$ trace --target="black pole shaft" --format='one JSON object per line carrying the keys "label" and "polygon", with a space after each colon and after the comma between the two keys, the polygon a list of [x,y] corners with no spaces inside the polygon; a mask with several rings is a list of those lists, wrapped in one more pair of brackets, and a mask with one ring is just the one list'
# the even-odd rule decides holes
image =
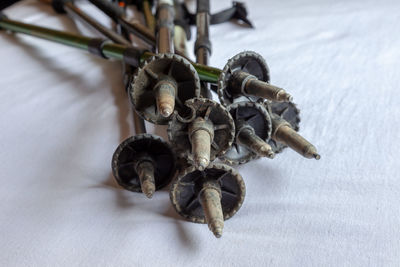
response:
{"label": "black pole shaft", "polygon": [[80,9],[71,2],[68,2],[64,4],[64,6],[65,11],[69,14],[75,15],[106,37],[116,43],[126,45],[130,45],[130,43],[118,34],[102,25],[97,21],[89,15]]}
{"label": "black pole shaft", "polygon": [[196,24],[197,29],[197,33],[195,45],[196,62],[205,65],[209,65],[209,57],[211,53],[211,43],[209,37],[210,12],[210,4],[209,0],[197,0]]}
{"label": "black pole shaft", "polygon": [[114,3],[110,2],[106,0],[88,0],[93,4],[118,24],[119,24],[123,27],[129,32],[143,40],[151,46],[155,47],[156,43],[156,39],[153,33],[141,24],[128,21],[125,16],[125,11],[120,7]]}

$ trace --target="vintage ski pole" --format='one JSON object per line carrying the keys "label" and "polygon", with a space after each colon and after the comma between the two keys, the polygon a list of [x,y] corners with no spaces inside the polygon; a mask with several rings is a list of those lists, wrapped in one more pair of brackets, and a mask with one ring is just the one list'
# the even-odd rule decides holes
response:
{"label": "vintage ski pole", "polygon": [[131,45],[128,41],[120,35],[104,26],[95,19],[75,5],[73,1],[46,0],[38,0],[41,2],[46,3],[52,5],[54,10],[58,13],[67,13],[71,17],[75,16],[93,28],[100,33],[105,37],[116,43],[124,45]]}
{"label": "vintage ski pole", "polygon": [[[118,44],[111,43],[107,40],[96,38],[91,38],[84,36],[51,29],[8,19],[4,14],[0,14],[0,28],[8,31],[30,35],[69,46],[81,49],[101,57],[108,59],[114,59],[121,60],[134,67],[138,67],[144,61],[155,55],[155,54],[149,51]],[[276,100],[268,94],[272,91],[284,92],[283,94],[279,94],[279,96],[285,95],[285,94],[284,90],[257,79],[248,79],[245,77],[248,81],[244,89],[248,90],[248,94],[266,98],[272,100]],[[213,67],[191,62],[191,63],[197,72],[201,81],[213,83],[217,83],[223,70]],[[242,76],[238,75],[243,78],[246,73],[241,72]],[[285,96],[284,100],[288,98]]]}
{"label": "vintage ski pole", "polygon": [[156,18],[157,20],[156,37],[157,49],[157,53],[174,53],[174,45],[173,41],[174,27],[174,11],[173,0],[160,0],[157,7],[157,14]]}
{"label": "vintage ski pole", "polygon": [[153,47],[155,47],[156,41],[154,33],[150,31],[147,27],[139,23],[130,21],[126,18],[124,9],[123,9],[114,3],[110,2],[106,0],[88,0],[93,4],[112,19],[118,24],[119,24],[129,32],[137,36]]}
{"label": "vintage ski pole", "polygon": [[187,49],[187,42],[190,32],[189,23],[188,25],[185,21],[185,16],[184,11],[182,6],[179,2],[178,0],[174,0],[175,21],[174,30],[174,45],[176,49],[176,50],[181,51],[183,55],[187,58],[189,58],[188,52]]}
{"label": "vintage ski pole", "polygon": [[195,45],[196,62],[205,65],[209,65],[209,57],[211,53],[212,46],[209,37],[210,12],[210,4],[209,0],[197,0],[197,4],[196,25],[197,33]]}
{"label": "vintage ski pole", "polygon": [[143,13],[145,18],[146,24],[149,29],[152,33],[155,33],[156,25],[156,23],[154,15],[152,13],[152,8],[151,4],[149,0],[143,0],[142,5]]}

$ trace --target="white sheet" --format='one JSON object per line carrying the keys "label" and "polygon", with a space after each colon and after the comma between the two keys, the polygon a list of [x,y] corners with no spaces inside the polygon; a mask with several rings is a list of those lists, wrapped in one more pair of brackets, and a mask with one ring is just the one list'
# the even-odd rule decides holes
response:
{"label": "white sheet", "polygon": [[[400,118],[399,75],[400,41],[400,1],[314,1],[253,1],[246,2],[252,20],[257,29],[251,30],[229,23],[212,26],[211,35],[213,44],[212,65],[222,68],[228,58],[243,50],[255,50],[265,57],[271,69],[272,83],[288,89],[301,109],[301,133],[316,145],[322,156],[321,161],[308,160],[288,150],[271,160],[261,159],[238,168],[246,183],[247,193],[243,208],[231,219],[226,221],[223,237],[217,240],[205,226],[183,221],[171,207],[167,189],[157,192],[152,200],[119,188],[113,180],[110,165],[111,157],[118,144],[132,133],[130,109],[122,84],[120,64],[99,59],[79,50],[26,36],[0,33],[0,215],[0,266],[7,266],[316,266],[398,266],[400,249],[399,210],[400,176],[398,160],[400,156],[399,128]],[[34,1],[24,1],[4,11],[10,18],[58,29],[87,33],[82,26],[77,27],[68,17],[54,14],[51,8]],[[231,6],[229,0],[211,2],[213,12]],[[92,10],[101,21],[107,21],[98,11],[83,2],[82,7]]]}

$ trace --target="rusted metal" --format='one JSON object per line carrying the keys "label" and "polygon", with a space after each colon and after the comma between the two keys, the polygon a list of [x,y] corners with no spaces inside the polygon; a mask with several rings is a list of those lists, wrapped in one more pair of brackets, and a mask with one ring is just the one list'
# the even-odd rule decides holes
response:
{"label": "rusted metal", "polygon": [[159,80],[154,87],[156,102],[157,107],[158,111],[162,116],[167,118],[171,115],[174,110],[175,104],[175,99],[177,92],[177,85],[176,81],[172,78],[168,76],[163,76],[165,77],[159,77]]}
{"label": "rusted metal", "polygon": [[[270,72],[267,64],[262,56],[252,51],[244,51],[230,58],[222,70],[219,76],[218,81],[218,94],[220,102],[224,105],[227,106],[236,101],[236,98],[243,97],[240,87],[238,91],[237,88],[232,88],[231,82],[233,74],[238,71],[242,71],[254,76],[261,81],[269,83],[270,79]],[[247,99],[254,102],[259,98],[257,97],[246,96]]]}
{"label": "rusted metal", "polygon": [[198,169],[202,170],[208,166],[210,162],[210,155],[211,145],[213,141],[214,137],[214,126],[211,120],[205,117],[205,118],[201,117],[197,117],[189,126],[189,139],[192,145],[192,152],[195,165]]}
{"label": "rusted metal", "polygon": [[[266,101],[260,101],[269,112],[271,114],[278,116],[288,122],[293,130],[299,131],[300,117],[300,111],[297,107],[293,102],[273,102],[264,100]],[[268,142],[271,146],[275,154],[282,152],[288,146],[283,143],[277,141],[271,138]]]}
{"label": "rusted metal", "polygon": [[114,153],[112,161],[112,168],[114,176],[119,185],[128,190],[135,192],[143,192],[150,199],[153,195],[154,191],[162,188],[167,185],[175,173],[175,154],[170,146],[158,136],[150,134],[138,134],[123,141],[118,147]]}
{"label": "rusted metal", "polygon": [[274,157],[274,153],[270,145],[263,140],[255,134],[255,132],[253,128],[249,126],[245,127],[243,127],[237,136],[238,141],[241,145],[242,144],[257,154],[258,156],[272,158]]}
{"label": "rusted metal", "polygon": [[204,212],[205,219],[211,232],[218,238],[222,237],[222,233],[224,225],[224,220],[222,208],[221,203],[221,189],[217,181],[209,179],[202,183],[202,188],[199,194],[200,202]]}
{"label": "rusted metal", "polygon": [[159,54],[149,59],[145,63],[138,71],[134,78],[129,92],[131,101],[137,111],[144,119],[156,124],[167,124],[170,119],[171,111],[176,110],[179,114],[183,114],[186,109],[183,104],[186,100],[199,96],[200,92],[200,82],[197,73],[191,64],[185,59],[177,55],[169,54]]}
{"label": "rusted metal", "polygon": [[274,101],[292,101],[292,97],[283,89],[269,83],[270,78],[268,66],[262,57],[257,53],[249,51],[240,53],[230,59],[223,69],[218,82],[218,93],[221,103],[228,105],[236,100],[235,99],[243,96],[247,97],[250,101],[256,101],[260,98],[265,98]]}
{"label": "rusted metal", "polygon": [[318,160],[320,159],[320,155],[318,153],[316,148],[309,142],[292,128],[288,122],[277,116],[273,115],[272,118],[273,131],[272,135],[272,139],[285,144],[294,150],[298,153],[307,158],[314,158]]}
{"label": "rusted metal", "polygon": [[174,25],[174,13],[173,0],[159,0],[157,8],[157,39],[156,37],[157,43],[157,47],[158,53],[174,53],[173,37]]}
{"label": "rusted metal", "polygon": [[153,162],[145,160],[139,163],[138,163],[135,169],[139,177],[142,192],[149,198],[153,198],[152,197],[155,191],[155,187],[154,168]]}
{"label": "rusted metal", "polygon": [[194,48],[196,56],[196,62],[204,65],[208,65],[212,47],[209,37],[210,13],[210,0],[197,0],[196,24],[197,33],[195,46]]}
{"label": "rusted metal", "polygon": [[270,141],[272,126],[270,114],[263,104],[247,101],[239,101],[228,106],[227,108],[234,120],[236,130],[235,139],[232,146],[220,159],[231,165],[243,164],[259,157],[265,157],[274,158],[274,153],[268,142]]}
{"label": "rusted metal", "polygon": [[288,102],[292,101],[292,96],[283,89],[265,82],[258,80],[258,78],[246,72],[240,70],[233,73],[229,82],[232,93],[235,94],[247,96],[252,96],[264,98],[272,101],[283,102]]}
{"label": "rusted metal", "polygon": [[230,114],[223,106],[212,100],[204,98],[193,98],[185,102],[185,106],[187,110],[186,116],[175,114],[169,123],[168,128],[168,136],[171,142],[175,145],[180,157],[186,158],[200,170],[204,169],[206,165],[217,157],[221,156],[231,147],[235,134],[235,129],[234,122]]}
{"label": "rusted metal", "polygon": [[245,185],[243,180],[239,173],[232,168],[224,164],[211,163],[207,168],[201,171],[192,166],[187,167],[182,169],[173,180],[170,190],[170,197],[172,205],[179,214],[189,221],[197,223],[207,223],[210,229],[216,237],[221,237],[224,225],[224,221],[235,215],[240,208],[245,198]]}

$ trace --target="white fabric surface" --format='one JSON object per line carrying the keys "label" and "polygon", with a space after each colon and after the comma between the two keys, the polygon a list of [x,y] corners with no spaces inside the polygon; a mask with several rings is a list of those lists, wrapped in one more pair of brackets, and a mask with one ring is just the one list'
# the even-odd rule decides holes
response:
{"label": "white fabric surface", "polygon": [[[230,57],[243,50],[255,50],[265,57],[271,69],[272,83],[287,89],[293,96],[301,111],[302,120],[300,133],[316,145],[322,157],[321,161],[307,160],[288,149],[273,160],[263,159],[254,161],[238,168],[246,182],[247,194],[241,210],[226,223],[222,239],[216,239],[206,226],[183,221],[170,206],[168,189],[157,192],[152,200],[124,190],[117,186],[113,179],[110,166],[111,156],[119,143],[133,133],[129,105],[122,85],[120,63],[105,61],[78,50],[27,36],[0,33],[0,180],[0,266],[303,266],[399,266],[400,236],[400,215],[399,208],[400,176],[398,171],[400,107],[398,88],[400,81],[400,1],[317,1],[313,0],[269,1],[247,1],[251,20],[255,23],[256,29],[250,30],[231,23],[211,26],[211,36],[213,44],[212,65],[221,68]],[[54,14],[51,8],[34,1],[24,1],[4,11],[10,18],[58,29],[87,33],[82,26],[77,27],[68,17]],[[229,0],[211,2],[213,12],[231,6]],[[82,7],[92,11],[101,21],[108,21],[99,12],[83,2]],[[164,134],[164,128],[157,127],[156,132]]]}

